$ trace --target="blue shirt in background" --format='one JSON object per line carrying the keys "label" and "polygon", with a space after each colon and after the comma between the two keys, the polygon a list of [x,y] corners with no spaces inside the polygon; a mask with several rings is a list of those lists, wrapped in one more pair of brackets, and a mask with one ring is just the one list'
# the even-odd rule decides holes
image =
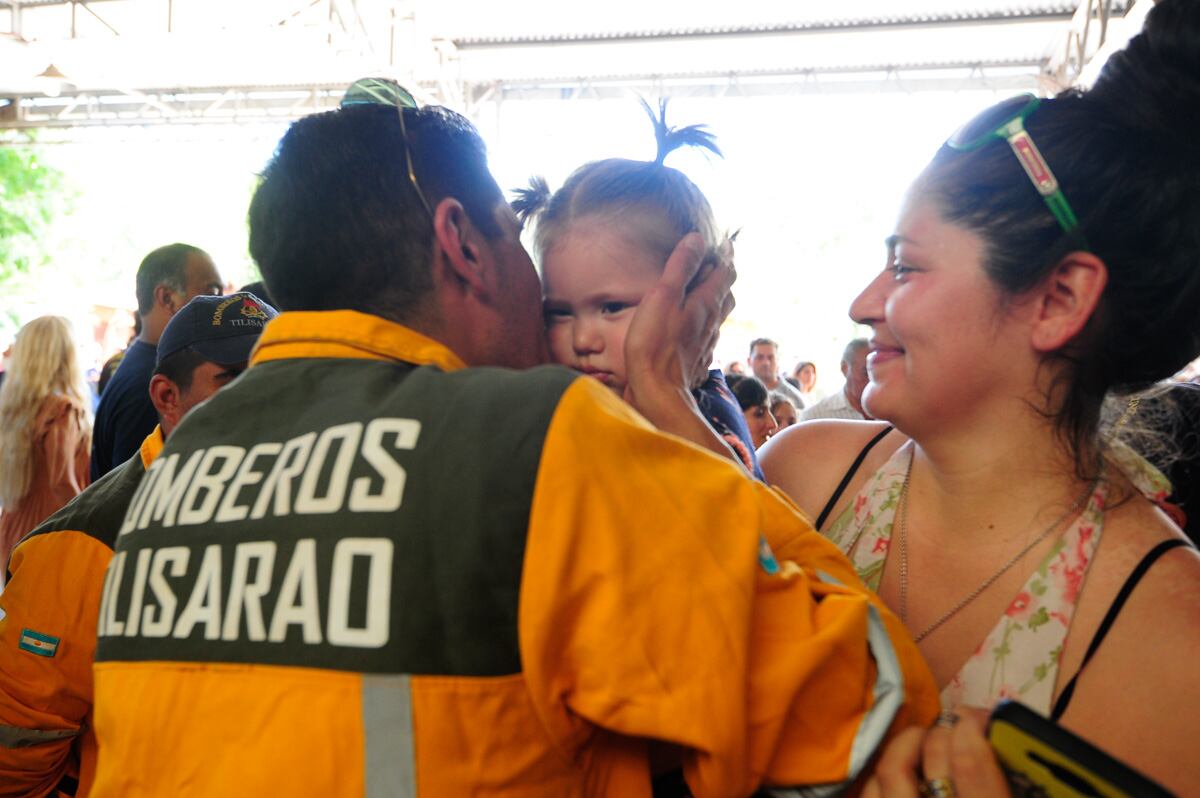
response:
{"label": "blue shirt in background", "polygon": [[156,346],[138,339],[132,343],[100,398],[93,429],[93,444],[90,468],[91,480],[94,482],[137,452],[145,438],[153,431],[158,422],[157,414],[149,396],[149,386],[156,364]]}
{"label": "blue shirt in background", "polygon": [[750,432],[744,416],[720,369],[711,369],[705,382],[692,392],[701,412],[712,428],[727,441],[754,476],[761,481],[766,481],[757,460]]}

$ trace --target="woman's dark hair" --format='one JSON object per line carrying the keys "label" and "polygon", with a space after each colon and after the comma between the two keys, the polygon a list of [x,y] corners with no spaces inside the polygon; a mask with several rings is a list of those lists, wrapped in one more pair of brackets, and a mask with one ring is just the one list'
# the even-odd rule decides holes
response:
{"label": "woman's dark hair", "polygon": [[513,209],[524,222],[536,219],[534,250],[539,261],[573,223],[585,217],[622,218],[622,229],[628,230],[665,261],[683,236],[694,231],[701,234],[711,254],[716,254],[724,242],[719,239],[711,207],[699,188],[681,172],[663,164],[670,152],[684,146],[694,146],[721,155],[714,137],[702,124],[673,129],[666,122],[667,100],[659,100],[657,113],[643,99],[642,104],[653,124],[657,148],[655,161],[639,161],[613,158],[589,163],[576,169],[557,192],[552,192],[544,178],[533,177],[528,187],[514,191]]}
{"label": "woman's dark hair", "polygon": [[734,394],[742,411],[766,405],[768,400],[769,392],[765,385],[757,377],[747,376],[737,382],[732,388]]}
{"label": "woman's dark hair", "polygon": [[[1054,356],[1067,366],[1059,374],[1060,405],[1052,414],[1083,475],[1093,466],[1083,460],[1093,449],[1102,403],[1109,393],[1122,395],[1140,391],[1178,371],[1200,353],[1200,149],[1194,142],[1200,123],[1200,4],[1192,0],[1162,0],[1148,15],[1143,32],[1109,60],[1091,91],[1071,90],[1043,103],[1024,121],[1078,217],[1085,248],[1105,262],[1109,282],[1084,331]],[[943,218],[971,230],[984,240],[986,272],[1004,293],[1013,297],[1038,285],[1068,253],[1081,248],[1080,239],[1064,233],[1008,147],[1000,140],[966,153],[943,146],[920,181],[936,200]]]}
{"label": "woman's dark hair", "polygon": [[502,234],[492,214],[504,197],[488,170],[485,146],[471,123],[459,114],[438,106],[403,110],[408,138],[403,140],[396,107],[360,105],[302,118],[291,126],[263,174],[249,210],[250,250],[278,307],[288,310],[355,309],[400,320],[418,305],[432,285],[428,266],[433,237],[432,220],[409,180],[407,157],[411,156],[417,179],[431,207],[449,195],[461,201],[472,222],[489,238]]}

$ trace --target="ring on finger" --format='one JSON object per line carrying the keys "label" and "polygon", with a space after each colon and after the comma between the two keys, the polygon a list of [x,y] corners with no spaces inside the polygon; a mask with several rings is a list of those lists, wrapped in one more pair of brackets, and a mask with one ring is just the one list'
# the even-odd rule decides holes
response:
{"label": "ring on finger", "polygon": [[935,778],[922,781],[919,787],[919,793],[927,798],[955,798],[956,792],[952,781],[947,778]]}
{"label": "ring on finger", "polygon": [[956,726],[960,719],[959,715],[952,711],[941,711],[934,722],[934,726],[948,729]]}

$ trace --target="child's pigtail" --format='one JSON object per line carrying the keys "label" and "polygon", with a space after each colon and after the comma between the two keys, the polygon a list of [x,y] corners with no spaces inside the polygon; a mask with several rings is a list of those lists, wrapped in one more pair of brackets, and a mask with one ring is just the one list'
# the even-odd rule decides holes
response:
{"label": "child's pigtail", "polygon": [[699,147],[709,151],[720,157],[724,157],[715,141],[715,135],[708,130],[706,125],[691,125],[677,129],[672,128],[667,124],[666,117],[667,99],[663,98],[658,101],[657,113],[644,98],[638,98],[654,126],[657,149],[655,164],[661,166],[669,154],[676,149],[685,146]]}
{"label": "child's pigtail", "polygon": [[531,176],[528,187],[513,189],[513,199],[510,204],[512,209],[522,223],[526,224],[544,211],[549,204],[552,193],[545,178],[539,175]]}

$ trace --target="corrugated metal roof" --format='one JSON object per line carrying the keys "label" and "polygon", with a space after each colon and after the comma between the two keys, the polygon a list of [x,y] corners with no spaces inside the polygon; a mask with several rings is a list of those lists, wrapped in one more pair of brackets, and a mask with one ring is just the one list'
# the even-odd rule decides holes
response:
{"label": "corrugated metal roof", "polygon": [[696,26],[655,29],[628,28],[605,31],[562,32],[531,35],[489,36],[464,36],[451,39],[461,49],[484,46],[512,46],[563,43],[602,43],[623,40],[662,39],[686,37],[709,37],[785,33],[846,31],[865,28],[1022,21],[1069,20],[1075,11],[1074,3],[1054,2],[1034,7],[1028,5],[990,8],[949,10],[929,13],[904,13],[876,16],[848,17],[828,17],[749,24]]}

